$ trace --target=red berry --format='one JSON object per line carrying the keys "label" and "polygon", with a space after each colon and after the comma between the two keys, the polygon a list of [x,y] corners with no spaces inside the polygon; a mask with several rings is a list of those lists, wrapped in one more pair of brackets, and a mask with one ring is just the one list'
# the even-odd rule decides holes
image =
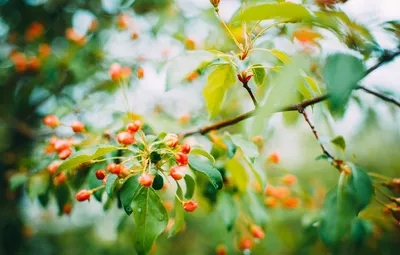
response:
{"label": "red berry", "polygon": [[269,155],[269,159],[272,163],[277,164],[279,163],[280,159],[279,155],[275,152],[274,152]]}
{"label": "red berry", "polygon": [[63,160],[67,158],[72,154],[72,150],[70,148],[66,148],[68,149],[65,149],[60,152],[59,151],[59,155],[58,153],[59,158]]}
{"label": "red berry", "polygon": [[220,245],[217,246],[216,251],[216,255],[225,255],[229,252],[228,251],[225,245],[220,244]]}
{"label": "red berry", "polygon": [[121,75],[122,68],[120,64],[118,63],[114,63],[110,66],[109,73],[110,75],[112,80],[119,80],[119,79]]}
{"label": "red berry", "polygon": [[179,148],[179,149],[182,153],[187,154],[190,152],[191,148],[189,144],[181,144]]}
{"label": "red berry", "polygon": [[183,152],[179,152],[177,153],[176,153],[175,157],[178,164],[181,165],[187,165],[188,163],[188,158],[187,154],[181,153]]}
{"label": "red berry", "polygon": [[84,126],[82,122],[78,121],[74,121],[71,126],[72,128],[75,133],[79,133],[84,131]]}
{"label": "red berry", "polygon": [[59,161],[53,161],[48,167],[47,169],[49,173],[53,175],[59,166],[61,162]]}
{"label": "red berry", "polygon": [[141,126],[141,122],[140,120],[136,120],[132,122],[127,125],[127,131],[133,133],[138,132],[136,131],[140,130]]}
{"label": "red berry", "polygon": [[172,148],[177,146],[179,141],[179,139],[177,135],[175,134],[169,133],[171,134],[167,134],[164,139],[165,144],[169,147],[173,147]]}
{"label": "red berry", "polygon": [[140,79],[144,78],[144,69],[141,67],[139,67],[137,71],[137,75],[138,79]]}
{"label": "red berry", "polygon": [[252,240],[249,238],[243,238],[240,242],[239,248],[241,249],[239,250],[250,250],[252,248],[253,244]]}
{"label": "red berry", "polygon": [[131,133],[127,132],[122,132],[117,135],[117,139],[120,144],[127,145],[133,144],[135,142],[135,138],[134,137]]}
{"label": "red berry", "polygon": [[106,174],[107,173],[103,170],[97,170],[95,173],[97,179],[99,180],[103,180],[105,178]]}
{"label": "red berry", "polygon": [[64,172],[60,172],[57,176],[55,176],[53,181],[54,185],[56,185],[57,186],[62,184],[65,183],[65,182],[67,178],[67,177]]}
{"label": "red berry", "polygon": [[55,146],[56,143],[59,139],[56,137],[52,137],[49,142],[49,144]]}
{"label": "red berry", "polygon": [[182,166],[173,166],[170,170],[170,175],[173,179],[177,180],[181,180],[185,174],[184,175],[184,170]]}
{"label": "red berry", "polygon": [[254,225],[252,225],[250,230],[254,238],[261,239],[263,239],[265,234],[264,233],[263,229],[261,227]]}
{"label": "red berry", "polygon": [[57,117],[53,115],[48,115],[43,119],[43,123],[48,126],[52,128],[54,128],[60,125],[60,123]]}
{"label": "red berry", "polygon": [[152,185],[154,178],[151,174],[147,173],[143,173],[139,178],[138,180],[141,185],[145,187],[150,187]]}
{"label": "red berry", "polygon": [[82,201],[89,200],[92,193],[92,191],[88,190],[83,190],[79,191],[76,195],[76,198],[78,201]]}
{"label": "red berry", "polygon": [[67,204],[64,204],[62,209],[63,213],[69,215],[72,211],[72,205],[69,203],[65,203]]}
{"label": "red berry", "polygon": [[183,206],[184,210],[189,211],[187,212],[191,212],[195,211],[198,206],[198,204],[192,200],[188,200],[190,201],[183,202]]}
{"label": "red berry", "polygon": [[56,141],[56,142],[54,146],[56,150],[60,152],[64,150],[69,148],[70,146],[69,142],[66,140],[60,140]]}
{"label": "red berry", "polygon": [[121,171],[121,166],[114,163],[110,163],[107,167],[107,169],[106,167],[107,171],[113,174],[119,175]]}

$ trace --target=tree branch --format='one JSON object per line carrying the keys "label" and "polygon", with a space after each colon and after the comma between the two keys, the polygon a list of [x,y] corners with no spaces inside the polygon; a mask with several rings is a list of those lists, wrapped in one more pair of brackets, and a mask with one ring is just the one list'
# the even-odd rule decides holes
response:
{"label": "tree branch", "polygon": [[[196,134],[200,134],[203,135],[213,130],[217,130],[237,123],[254,116],[257,109],[256,109],[239,115],[235,117],[217,122],[213,124],[194,130],[183,133],[179,136],[184,137]],[[273,112],[297,111],[304,112],[305,107],[319,103],[328,99],[329,95],[328,93],[306,100],[296,104],[286,106]],[[373,66],[367,69],[365,76],[369,75],[371,73],[386,63],[392,61],[395,57],[400,55],[400,50],[392,53],[387,53],[382,57],[380,61]],[[395,104],[400,107],[400,102],[377,92],[372,91],[362,86],[359,86],[358,89],[360,89],[367,93],[374,95],[384,100]],[[251,90],[247,85],[243,84],[243,85],[249,93],[253,101],[257,108],[258,104]]]}

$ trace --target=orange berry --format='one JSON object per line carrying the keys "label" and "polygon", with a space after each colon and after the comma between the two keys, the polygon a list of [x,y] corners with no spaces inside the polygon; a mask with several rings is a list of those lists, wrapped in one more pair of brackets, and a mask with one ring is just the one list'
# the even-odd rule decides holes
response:
{"label": "orange berry", "polygon": [[180,115],[179,120],[180,124],[184,125],[185,124],[190,123],[188,122],[192,119],[191,118],[190,114],[185,114],[181,116]]}
{"label": "orange berry", "polygon": [[66,148],[68,149],[65,149],[60,152],[59,151],[59,155],[58,153],[59,158],[63,160],[67,158],[72,154],[72,150],[70,148]]}
{"label": "orange berry", "polygon": [[120,74],[121,78],[129,78],[131,76],[132,72],[131,68],[129,67],[123,67],[121,70]]}
{"label": "orange berry", "polygon": [[131,174],[130,169],[127,167],[123,165],[121,165],[120,168],[121,169],[119,174],[118,177],[120,178],[124,178]]}
{"label": "orange berry", "polygon": [[53,161],[48,167],[47,169],[50,174],[53,175],[61,163],[60,161]]}
{"label": "orange berry", "polygon": [[181,144],[179,148],[179,149],[182,153],[187,154],[190,152],[191,148],[189,144]]}
{"label": "orange berry", "polygon": [[288,197],[291,193],[290,189],[288,187],[284,186],[278,186],[280,187],[276,187],[273,191],[271,195],[276,198],[281,199]]}
{"label": "orange berry", "polygon": [[181,153],[183,152],[178,152],[178,154],[177,152],[175,156],[176,162],[180,165],[187,165],[188,163],[188,158],[187,154]]}
{"label": "orange berry", "polygon": [[152,185],[154,178],[151,174],[147,173],[143,173],[139,178],[138,180],[141,185],[145,187],[150,187]]}
{"label": "orange berry", "polygon": [[144,78],[144,69],[141,67],[139,67],[137,71],[137,75],[138,79],[140,79]]}
{"label": "orange berry", "polygon": [[38,52],[39,57],[45,59],[43,58],[47,58],[51,53],[51,49],[50,45],[46,43],[43,43],[39,45]]}
{"label": "orange berry", "polygon": [[134,40],[138,39],[139,36],[137,32],[133,32],[132,35],[131,39],[132,38]]}
{"label": "orange berry", "polygon": [[240,250],[250,250],[252,248],[253,244],[252,240],[249,238],[244,238],[240,240],[239,246]]}
{"label": "orange berry", "polygon": [[190,50],[194,50],[196,45],[195,41],[189,38],[185,40],[185,45],[186,49]]}
{"label": "orange berry", "polygon": [[109,163],[107,166],[106,170],[111,173],[114,174],[119,175],[121,171],[121,169],[120,165],[118,165],[112,162],[113,163]]}
{"label": "orange berry", "polygon": [[66,203],[65,205],[64,203],[62,210],[64,214],[69,215],[72,211],[72,205],[70,203]]}
{"label": "orange berry", "polygon": [[119,80],[119,79],[121,76],[122,67],[121,66],[119,63],[114,63],[110,66],[109,71],[109,73],[111,77],[111,79],[115,81],[115,80]]}
{"label": "orange berry", "polygon": [[37,70],[40,68],[40,64],[41,64],[39,59],[37,58],[39,57],[34,56],[29,58],[27,64],[29,69],[36,71]]}
{"label": "orange berry", "polygon": [[280,159],[279,155],[275,152],[274,152],[270,154],[268,158],[269,158],[269,161],[275,164],[278,164],[280,160]]}
{"label": "orange berry", "polygon": [[173,202],[171,201],[164,201],[163,204],[167,211],[170,212],[172,211],[173,207]]}
{"label": "orange berry", "polygon": [[266,197],[264,200],[265,205],[270,208],[276,208],[278,205],[278,200],[276,198],[272,197]]}
{"label": "orange berry", "polygon": [[134,133],[140,130],[141,126],[141,122],[140,120],[136,120],[132,122],[127,125],[127,128],[126,128],[128,132]]}
{"label": "orange berry", "polygon": [[73,130],[75,133],[79,133],[84,131],[84,126],[82,122],[75,120],[77,121],[72,122],[71,126]]}
{"label": "orange berry", "polygon": [[216,251],[216,255],[227,255],[228,253],[228,251],[225,245],[221,244],[217,246]]}
{"label": "orange berry", "polygon": [[173,147],[172,148],[177,146],[179,141],[179,139],[177,135],[172,133],[170,133],[166,135],[163,140],[164,140],[165,144],[169,147]]}
{"label": "orange berry", "polygon": [[191,73],[185,78],[190,82],[194,81],[198,76],[198,74],[196,71]]}
{"label": "orange berry", "polygon": [[265,193],[267,196],[271,196],[274,192],[275,191],[275,187],[271,186],[273,185],[267,184],[265,191]]}
{"label": "orange berry", "polygon": [[127,132],[122,132],[117,135],[117,139],[120,144],[126,145],[130,145],[134,143],[135,142],[135,138],[134,137],[131,133]]}
{"label": "orange berry", "polygon": [[68,149],[70,146],[69,142],[66,140],[63,139],[61,140],[56,141],[55,145],[54,146],[57,151],[60,152],[65,149]]}
{"label": "orange berry", "polygon": [[170,171],[170,175],[173,179],[177,180],[181,180],[185,174],[184,174],[183,170],[184,170],[182,166],[175,166],[171,167]]}
{"label": "orange berry", "polygon": [[283,203],[283,207],[291,209],[297,208],[299,206],[300,202],[301,201],[297,198],[293,197],[289,197],[285,199],[284,198],[282,205]]}
{"label": "orange berry", "polygon": [[288,174],[282,177],[282,182],[287,185],[293,185],[297,182],[297,178],[296,176],[291,174]]}
{"label": "orange berry", "polygon": [[261,143],[263,140],[263,136],[254,136],[253,138],[252,136],[252,141],[255,143]]}
{"label": "orange berry", "polygon": [[23,72],[26,70],[27,66],[27,62],[26,57],[23,53],[17,52],[13,52],[10,56],[11,61],[13,62],[15,67],[18,72]]}
{"label": "orange berry", "polygon": [[60,123],[57,117],[53,115],[48,115],[43,119],[43,123],[48,126],[52,128],[54,128],[60,125]]}
{"label": "orange berry", "polygon": [[251,232],[254,238],[259,239],[263,239],[265,235],[265,234],[262,228],[256,225],[252,225],[250,229]]}
{"label": "orange berry", "polygon": [[93,32],[97,30],[99,25],[99,24],[97,20],[98,19],[93,19],[89,28],[89,32]]}
{"label": "orange berry", "polygon": [[79,191],[76,195],[76,198],[78,201],[82,201],[89,200],[92,193],[92,191],[88,190],[83,190]]}
{"label": "orange berry", "polygon": [[61,184],[65,183],[65,182],[67,178],[67,177],[64,172],[60,172],[57,176],[54,177],[53,182],[55,186],[61,185]]}
{"label": "orange berry", "polygon": [[188,200],[190,201],[183,202],[183,206],[184,210],[189,211],[187,212],[192,212],[196,210],[198,206],[198,204],[192,200]]}
{"label": "orange berry", "polygon": [[117,25],[120,29],[124,29],[128,28],[129,24],[130,26],[131,21],[131,17],[129,15],[125,14],[121,14],[118,16]]}
{"label": "orange berry", "polygon": [[95,173],[97,179],[99,180],[103,180],[105,178],[106,174],[106,173],[105,171],[100,169],[101,170],[97,170]]}

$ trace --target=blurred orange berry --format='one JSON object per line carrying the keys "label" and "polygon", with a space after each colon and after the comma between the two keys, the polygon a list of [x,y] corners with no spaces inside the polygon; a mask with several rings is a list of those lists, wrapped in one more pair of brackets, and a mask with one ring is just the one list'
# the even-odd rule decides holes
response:
{"label": "blurred orange berry", "polygon": [[278,154],[279,153],[274,152],[272,153],[268,156],[269,161],[275,164],[278,164],[280,160],[280,158]]}
{"label": "blurred orange berry", "polygon": [[171,212],[173,208],[173,202],[171,201],[164,201],[164,206],[168,212]]}
{"label": "blurred orange berry", "polygon": [[83,45],[86,43],[86,37],[84,36],[79,35],[73,28],[68,28],[66,31],[65,35],[67,39],[77,44],[82,46]]}
{"label": "blurred orange berry", "polygon": [[131,16],[130,16],[126,14],[120,14],[118,17],[117,24],[118,28],[123,29],[127,29],[131,22]]}
{"label": "blurred orange berry", "polygon": [[281,199],[288,197],[291,193],[290,189],[286,186],[278,186],[280,187],[275,187],[271,195],[272,196],[276,198]]}
{"label": "blurred orange berry", "polygon": [[62,210],[64,214],[69,215],[72,211],[72,205],[70,203],[66,203],[65,205],[64,203]]}
{"label": "blurred orange berry", "polygon": [[73,121],[71,125],[72,129],[75,133],[79,133],[84,131],[85,129],[84,124],[81,122],[77,120],[75,121]]}
{"label": "blurred orange berry", "polygon": [[265,191],[265,195],[270,196],[273,194],[275,188],[273,186],[269,184],[267,184]]}
{"label": "blurred orange berry", "polygon": [[138,39],[139,36],[137,32],[133,32],[131,38],[134,40]]}
{"label": "blurred orange berry", "polygon": [[35,56],[29,58],[27,64],[29,69],[36,71],[37,70],[40,68],[40,63],[41,65],[39,58]]}
{"label": "blurred orange berry", "polygon": [[287,185],[293,185],[297,182],[297,178],[296,176],[291,174],[288,174],[282,177],[282,182]]}
{"label": "blurred orange berry", "polygon": [[282,203],[285,208],[293,209],[298,207],[300,203],[300,200],[297,198],[293,197],[289,197],[285,199],[284,199]]}
{"label": "blurred orange berry", "polygon": [[244,238],[240,240],[239,247],[240,250],[250,250],[252,248],[253,244],[252,240],[249,238]]}
{"label": "blurred orange berry", "polygon": [[198,74],[196,71],[191,73],[186,77],[187,81],[191,82],[195,80],[198,76]]}
{"label": "blurred orange berry", "polygon": [[250,231],[252,234],[254,238],[259,239],[263,239],[265,235],[265,234],[262,228],[256,225],[252,225],[250,229]]}
{"label": "blurred orange berry", "polygon": [[276,208],[278,206],[278,202],[279,202],[276,198],[272,197],[266,197],[264,200],[265,205],[270,208]]}
{"label": "blurred orange berry", "polygon": [[263,136],[254,136],[253,138],[252,136],[252,141],[255,143],[261,143],[263,140],[264,139]]}
{"label": "blurred orange berry", "polygon": [[38,52],[39,57],[45,59],[43,58],[47,58],[51,53],[51,49],[50,45],[46,43],[43,43],[39,45]]}
{"label": "blurred orange berry", "polygon": [[195,50],[196,43],[195,42],[195,41],[189,38],[188,37],[185,41],[185,45],[186,49],[191,50]]}
{"label": "blurred orange berry", "polygon": [[140,79],[144,78],[144,69],[141,67],[139,67],[137,71],[137,77]]}
{"label": "blurred orange berry", "polygon": [[192,200],[188,200],[190,201],[183,202],[183,206],[184,210],[188,212],[192,212],[196,210],[198,206],[198,204]]}
{"label": "blurred orange berry", "polygon": [[109,71],[109,73],[111,77],[111,79],[115,81],[115,80],[119,80],[120,76],[121,76],[122,66],[118,63],[114,63],[110,66]]}
{"label": "blurred orange berry", "polygon": [[31,42],[37,39],[38,38],[43,35],[44,31],[44,27],[41,23],[35,22],[33,22],[27,29],[25,32],[25,39],[27,42]]}
{"label": "blurred orange berry", "polygon": [[53,182],[55,186],[61,185],[61,184],[65,183],[65,182],[67,178],[66,174],[64,172],[60,172],[57,176],[54,177]]}
{"label": "blurred orange berry", "polygon": [[315,41],[322,38],[322,35],[316,32],[315,32],[308,28],[302,28],[294,32],[293,33],[293,37],[297,39],[300,43],[305,44],[314,44],[318,43]]}
{"label": "blurred orange berry", "polygon": [[189,123],[191,119],[191,115],[189,114],[184,114],[183,116],[182,114],[179,118],[179,121],[181,125],[183,125]]}
{"label": "blurred orange berry", "polygon": [[13,62],[15,67],[18,72],[24,72],[27,68],[27,61],[26,57],[23,53],[19,52],[12,52],[10,56],[11,61]]}
{"label": "blurred orange berry", "polygon": [[228,253],[228,251],[225,245],[221,244],[217,246],[216,251],[216,255],[227,255]]}
{"label": "blurred orange berry", "polygon": [[123,67],[121,70],[121,74],[120,72],[121,78],[129,78],[131,76],[132,72],[132,71],[130,67]]}
{"label": "blurred orange berry", "polygon": [[[60,122],[56,116],[52,115],[48,115],[43,119],[43,123],[47,126],[52,127],[50,128],[54,128],[60,125]],[[55,138],[53,141],[55,146],[56,141],[57,142]],[[52,142],[51,140],[50,142]]]}
{"label": "blurred orange berry", "polygon": [[89,28],[89,32],[93,32],[97,30],[99,25],[99,24],[97,20],[98,19],[93,19]]}

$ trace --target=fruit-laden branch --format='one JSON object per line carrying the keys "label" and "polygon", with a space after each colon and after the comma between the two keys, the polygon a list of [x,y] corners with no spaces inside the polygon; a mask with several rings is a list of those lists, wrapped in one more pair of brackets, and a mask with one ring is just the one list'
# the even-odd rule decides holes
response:
{"label": "fruit-laden branch", "polygon": [[[217,130],[222,128],[236,124],[246,119],[250,118],[254,116],[257,110],[253,110],[248,112],[241,114],[235,117],[217,122],[200,128],[195,130],[185,132],[180,135],[182,137],[191,136],[189,135],[199,134],[203,135],[213,130]],[[296,111],[300,111],[304,110],[308,106],[316,104],[326,100],[329,96],[329,94],[323,94],[323,95],[315,97],[311,99],[303,101],[299,103],[283,107],[274,112]],[[395,52],[384,55],[378,63],[371,67],[366,71],[366,75],[370,74],[384,64],[393,60],[396,56],[400,55],[400,51]],[[374,95],[381,99],[394,104],[400,107],[400,103],[396,100],[380,93],[368,89],[362,86],[360,86],[356,89],[360,89],[367,93]]]}

